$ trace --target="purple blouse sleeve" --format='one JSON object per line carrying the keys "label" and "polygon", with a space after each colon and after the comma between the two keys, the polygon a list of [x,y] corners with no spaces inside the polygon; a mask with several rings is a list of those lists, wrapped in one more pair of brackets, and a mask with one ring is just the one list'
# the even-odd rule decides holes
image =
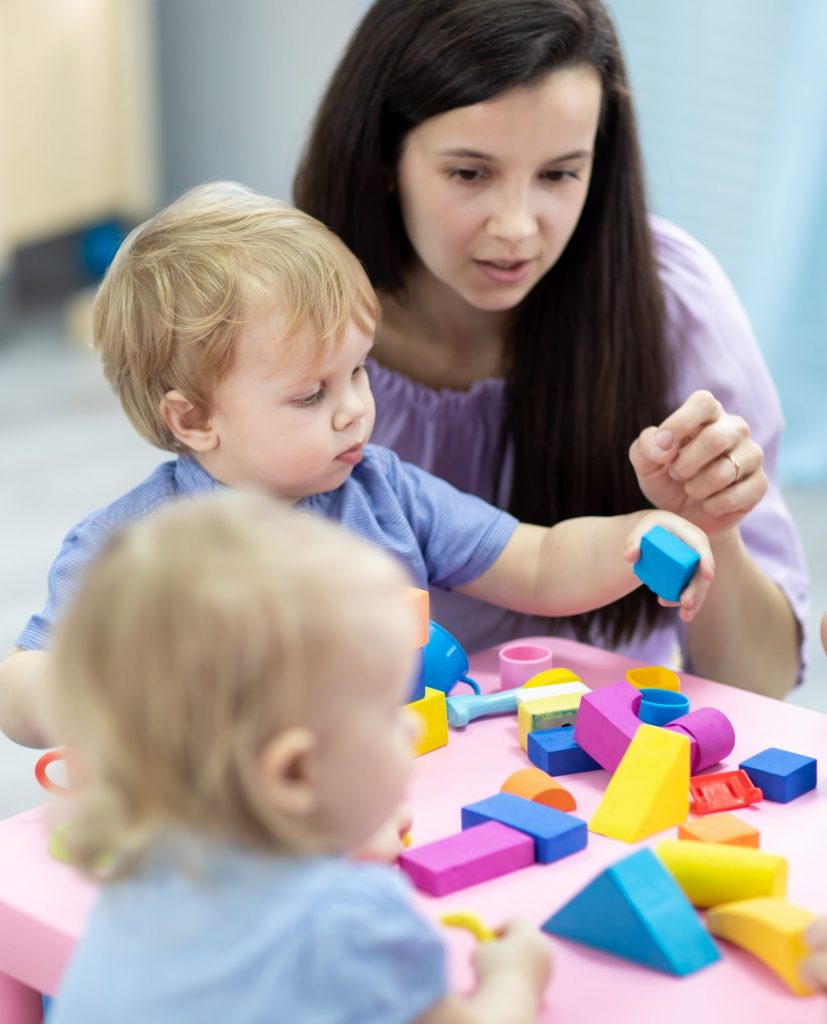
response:
{"label": "purple blouse sleeve", "polygon": [[778,462],[784,423],[780,401],[745,312],[723,270],[709,252],[684,232],[661,220],[653,219],[661,280],[664,285],[670,341],[677,371],[672,403],[675,409],[694,391],[703,388],[712,391],[728,412],[740,415],[750,426],[752,437],[764,449],[769,488],[767,495],[742,521],[741,534],[756,563],[785,592],[804,635],[808,606],[808,572],[799,536],[779,489]]}

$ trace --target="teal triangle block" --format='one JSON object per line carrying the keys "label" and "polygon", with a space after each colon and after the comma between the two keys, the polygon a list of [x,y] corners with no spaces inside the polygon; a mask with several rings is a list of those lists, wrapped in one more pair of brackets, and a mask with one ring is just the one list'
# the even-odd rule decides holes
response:
{"label": "teal triangle block", "polygon": [[599,875],[542,925],[543,931],[605,951],[666,973],[684,976],[720,959],[720,953],[689,902],[671,875],[650,849],[644,848],[617,862]]}

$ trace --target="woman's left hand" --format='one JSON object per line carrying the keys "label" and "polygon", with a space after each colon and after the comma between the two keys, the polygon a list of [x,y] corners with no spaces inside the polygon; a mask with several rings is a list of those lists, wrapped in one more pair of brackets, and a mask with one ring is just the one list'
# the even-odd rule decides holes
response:
{"label": "woman's left hand", "polygon": [[713,537],[732,529],[759,503],[768,490],[763,450],[751,437],[749,425],[741,417],[727,413],[719,401],[709,391],[696,391],[659,426],[645,428],[630,447],[630,458],[643,494],[657,508],[679,513]]}

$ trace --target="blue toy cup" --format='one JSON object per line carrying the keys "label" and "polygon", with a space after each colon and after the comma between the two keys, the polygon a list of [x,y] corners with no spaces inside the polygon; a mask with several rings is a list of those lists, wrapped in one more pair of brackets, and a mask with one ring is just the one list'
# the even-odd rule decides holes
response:
{"label": "blue toy cup", "polygon": [[690,709],[689,699],[681,693],[659,688],[640,688],[641,700],[638,716],[640,721],[657,726],[662,726],[688,713]]}
{"label": "blue toy cup", "polygon": [[429,624],[429,640],[423,650],[423,659],[421,679],[424,686],[439,690],[447,694],[460,682],[466,682],[476,693],[480,693],[478,684],[467,676],[469,665],[468,657],[463,647],[447,630],[431,620]]}

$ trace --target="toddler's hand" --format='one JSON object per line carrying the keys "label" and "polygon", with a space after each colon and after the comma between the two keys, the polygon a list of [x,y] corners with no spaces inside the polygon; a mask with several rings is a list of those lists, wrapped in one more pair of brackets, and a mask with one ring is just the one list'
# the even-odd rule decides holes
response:
{"label": "toddler's hand", "polygon": [[526,979],[539,1000],[551,976],[553,956],[551,946],[547,936],[535,926],[522,919],[513,919],[497,930],[497,939],[477,944],[474,956],[475,967],[481,981],[486,980],[501,972],[512,972]]}
{"label": "toddler's hand", "polygon": [[658,602],[665,607],[680,607],[680,618],[686,622],[691,622],[703,604],[714,576],[715,566],[708,538],[701,529],[679,516],[667,512],[653,511],[642,516],[629,534],[624,558],[633,564],[640,556],[640,542],[644,534],[658,524],[676,536],[699,554],[700,562],[698,569],[692,579],[681,594],[679,602],[671,602],[659,597]]}
{"label": "toddler's hand", "polygon": [[827,991],[827,918],[821,918],[813,923],[807,931],[806,938],[811,950],[811,955],[802,962],[801,971],[806,982],[815,989]]}
{"label": "toddler's hand", "polygon": [[397,860],[405,845],[404,841],[412,826],[412,814],[410,808],[407,804],[400,804],[390,819],[368,840],[361,846],[352,852],[351,856],[355,859],[387,862],[392,864]]}

